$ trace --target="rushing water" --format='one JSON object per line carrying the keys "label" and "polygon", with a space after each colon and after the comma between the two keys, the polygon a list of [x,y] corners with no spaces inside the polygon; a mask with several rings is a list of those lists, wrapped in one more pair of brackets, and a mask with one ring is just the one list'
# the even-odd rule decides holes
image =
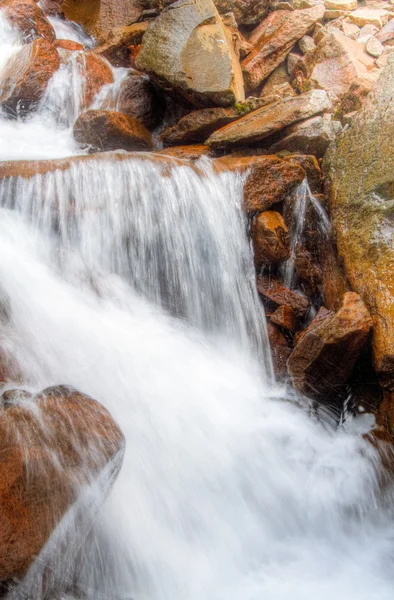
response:
{"label": "rushing water", "polygon": [[[394,591],[394,552],[393,495],[390,487],[380,490],[375,451],[354,428],[334,430],[310,417],[287,397],[285,390],[273,385],[262,310],[255,292],[253,264],[241,210],[242,180],[235,174],[214,175],[206,163],[197,170],[186,166],[165,167],[149,161],[123,159],[74,161],[69,169],[27,179],[13,178],[0,183],[0,294],[11,310],[0,341],[2,350],[17,361],[27,387],[34,390],[65,382],[101,401],[111,412],[125,434],[127,445],[123,467],[110,496],[101,509],[101,484],[81,491],[80,501],[70,509],[24,580],[8,595],[9,600],[221,600],[392,600]],[[60,119],[52,91],[63,87],[53,79],[45,101],[46,109],[27,122],[0,120],[1,158],[50,157],[76,153],[69,132],[76,105],[67,105],[65,120]],[[2,48],[15,51],[16,37],[2,22]]]}

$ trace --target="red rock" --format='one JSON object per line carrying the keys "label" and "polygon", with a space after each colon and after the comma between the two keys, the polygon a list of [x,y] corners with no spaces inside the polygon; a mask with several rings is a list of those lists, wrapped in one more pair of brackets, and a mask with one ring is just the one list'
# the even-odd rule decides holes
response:
{"label": "red rock", "polygon": [[148,22],[143,22],[123,27],[117,28],[110,32],[107,38],[103,44],[95,48],[95,53],[106,58],[114,67],[118,67],[135,68],[136,49],[141,47],[143,37],[148,27]]}
{"label": "red rock", "polygon": [[211,150],[208,146],[201,144],[197,145],[175,146],[166,148],[156,153],[163,155],[177,158],[181,159],[192,160],[194,161],[197,160],[203,156],[210,156]]}
{"label": "red rock", "polygon": [[284,379],[287,375],[287,362],[291,353],[291,348],[289,347],[285,337],[278,327],[267,321],[267,329],[271,352],[271,353],[275,376],[279,379]]}
{"label": "red rock", "polygon": [[[19,390],[7,391],[2,397],[3,408],[0,418],[0,508],[2,519],[0,530],[0,581],[23,577],[30,566],[67,510],[73,503],[81,486],[91,483],[112,460],[113,464],[112,475],[119,470],[124,449],[124,439],[122,433],[107,411],[98,402],[66,386],[47,389],[33,399],[29,393]],[[108,489],[112,483],[108,480]]]}
{"label": "red rock", "polygon": [[244,207],[248,213],[253,214],[267,210],[273,205],[284,200],[305,178],[305,171],[301,166],[287,162],[276,156],[226,156],[213,160],[213,166],[216,172],[229,171],[237,171],[241,173],[247,173],[244,189]]}
{"label": "red rock", "polygon": [[241,64],[248,89],[253,90],[259,85],[282,63],[297,41],[310,31],[316,23],[322,19],[324,14],[324,6],[319,4],[310,8],[292,11],[278,10],[271,13],[252,33],[248,41],[256,47]]}
{"label": "red rock", "polygon": [[21,32],[24,42],[28,43],[38,38],[42,38],[51,43],[55,40],[56,35],[52,26],[45,16],[45,14],[34,0],[2,0],[0,3],[0,8],[13,26]]}
{"label": "red rock", "polygon": [[114,111],[89,110],[82,114],[77,120],[74,126],[74,137],[80,144],[89,146],[93,151],[106,151],[110,150],[123,149],[131,151],[136,150],[144,150],[151,149],[153,145],[152,138],[148,130],[134,118]]}
{"label": "red rock", "polygon": [[289,306],[283,305],[278,307],[270,317],[270,321],[274,324],[293,333],[296,329],[296,318],[293,309]]}
{"label": "red rock", "polygon": [[214,0],[216,6],[220,14],[224,14],[229,12],[233,12],[238,25],[249,27],[256,25],[264,18],[271,8],[272,0]]}
{"label": "red rock", "polygon": [[290,238],[288,230],[282,216],[278,212],[272,211],[266,211],[258,214],[252,222],[251,231],[256,266],[260,267],[265,264],[276,263],[287,259],[290,255]]}
{"label": "red rock", "polygon": [[35,108],[43,95],[50,79],[60,66],[60,59],[56,49],[50,43],[43,39],[37,39],[30,44],[26,45],[9,60],[1,74],[0,87],[0,104],[9,116],[23,115]]}
{"label": "red rock", "polygon": [[343,296],[342,305],[335,314],[329,314],[322,318],[318,316],[318,323],[313,323],[302,333],[288,361],[288,368],[294,387],[299,391],[311,397],[319,398],[323,401],[337,394],[346,383],[361,352],[367,341],[372,324],[371,318],[365,305],[358,294],[350,291]]}
{"label": "red rock", "polygon": [[63,39],[58,39],[54,41],[54,45],[56,48],[60,48],[64,50],[73,51],[83,51],[85,47],[81,44],[77,42],[71,40]]}
{"label": "red rock", "polygon": [[318,292],[323,277],[322,270],[318,262],[319,257],[314,257],[312,254],[304,245],[300,244],[296,249],[295,256],[295,269],[303,284],[303,290],[310,296],[312,296]]}
{"label": "red rock", "polygon": [[85,78],[84,101],[84,107],[88,108],[92,102],[95,96],[103,86],[108,84],[113,83],[113,74],[110,66],[106,60],[97,55],[93,52],[89,52],[79,55],[77,59],[81,69],[81,75]]}
{"label": "red rock", "polygon": [[287,288],[277,281],[264,277],[257,277],[257,291],[262,298],[277,306],[281,306],[285,305],[291,307],[297,318],[303,317],[310,307],[310,301],[298,293]]}

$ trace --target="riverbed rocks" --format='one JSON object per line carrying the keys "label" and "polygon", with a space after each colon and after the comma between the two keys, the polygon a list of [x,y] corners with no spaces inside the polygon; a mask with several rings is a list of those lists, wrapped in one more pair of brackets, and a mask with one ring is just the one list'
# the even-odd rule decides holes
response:
{"label": "riverbed rocks", "polygon": [[38,555],[61,518],[76,499],[81,488],[91,483],[107,468],[109,473],[104,485],[109,490],[121,465],[124,448],[124,439],[121,431],[106,409],[93,399],[67,386],[59,386],[45,390],[36,396],[22,390],[9,390],[1,396],[0,431],[0,507],[2,518],[0,530],[0,582],[23,577],[33,561]]}
{"label": "riverbed rocks", "polygon": [[83,107],[88,108],[96,95],[103,86],[113,83],[114,79],[112,70],[107,61],[100,56],[93,52],[86,52],[78,55],[77,60],[80,70],[81,75],[84,80],[84,87],[83,92],[84,96],[83,101]]}
{"label": "riverbed rocks", "polygon": [[0,75],[0,105],[9,117],[23,116],[35,109],[45,92],[50,79],[60,66],[60,60],[57,50],[45,39],[39,38],[30,43],[25,45],[15,54],[11,58]]}
{"label": "riverbed rocks", "polygon": [[55,31],[42,10],[35,0],[0,0],[0,8],[4,13],[8,20],[20,33],[24,43],[29,43],[38,38],[42,38],[51,43],[55,40]]}
{"label": "riverbed rocks", "polygon": [[148,22],[142,22],[127,26],[116,28],[109,32],[108,36],[103,44],[95,48],[96,54],[105,57],[114,67],[135,68],[135,59],[141,47],[143,37],[148,27]]}
{"label": "riverbed rocks", "polygon": [[260,213],[253,219],[251,229],[251,234],[256,265],[259,267],[265,264],[277,263],[289,258],[290,254],[290,238],[288,230],[281,214],[275,211],[265,211]]}
{"label": "riverbed rocks", "polygon": [[142,124],[133,117],[114,111],[90,110],[81,114],[75,123],[73,132],[75,140],[83,146],[87,146],[93,151],[107,151],[121,149],[130,151],[151,149],[153,145],[151,134]]}
{"label": "riverbed rocks", "polygon": [[217,8],[220,14],[225,14],[230,12],[234,13],[235,18],[239,26],[251,27],[261,22],[268,13],[273,4],[273,0],[214,0]]}
{"label": "riverbed rocks", "polygon": [[348,380],[359,356],[368,339],[369,332],[372,326],[372,320],[366,307],[359,295],[353,292],[348,292],[343,297],[341,306],[335,314],[328,311],[322,315],[318,314],[306,330],[302,332],[288,362],[288,368],[294,387],[300,392],[312,398],[316,398],[324,401],[339,393]]}
{"label": "riverbed rocks", "polygon": [[[165,113],[166,107],[165,100],[159,89],[154,86],[147,76],[141,74],[136,72],[130,72],[121,84],[116,100],[116,108],[118,112],[122,113],[135,118],[148,129],[152,130],[160,124]],[[111,105],[102,107],[106,109],[112,109]]]}
{"label": "riverbed rocks", "polygon": [[222,22],[212,0],[178,0],[159,16],[150,26],[144,36],[141,49],[136,60],[137,68],[147,72],[165,89],[180,94],[193,103],[202,106],[210,105],[231,106],[236,102],[244,100],[244,89],[241,68],[235,53],[230,36]]}
{"label": "riverbed rocks", "polygon": [[303,318],[309,309],[311,305],[310,301],[306,297],[295,291],[289,289],[278,281],[267,276],[259,276],[257,279],[257,290],[259,294],[268,305],[272,305],[276,308],[282,306],[287,306],[291,308],[296,318]]}
{"label": "riverbed rocks", "polygon": [[337,120],[333,120],[331,114],[326,114],[319,116],[310,118],[296,123],[284,129],[281,133],[281,139],[270,147],[270,151],[276,153],[284,150],[291,152],[300,152],[307,155],[312,155],[318,158],[322,158],[330,144],[335,141],[336,137],[342,129],[341,123]]}

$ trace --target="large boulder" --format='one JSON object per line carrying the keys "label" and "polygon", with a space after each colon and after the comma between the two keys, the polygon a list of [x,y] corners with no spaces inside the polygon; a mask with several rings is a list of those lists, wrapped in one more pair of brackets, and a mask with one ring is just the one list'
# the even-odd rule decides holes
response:
{"label": "large boulder", "polygon": [[73,132],[75,140],[83,146],[87,146],[93,151],[107,151],[121,149],[130,151],[151,149],[153,144],[151,135],[147,129],[134,118],[115,111],[90,110],[81,114],[75,123]]}
{"label": "large boulder", "polygon": [[294,387],[299,391],[311,397],[326,400],[339,393],[348,380],[360,354],[367,341],[372,322],[368,310],[358,294],[348,291],[343,297],[341,306],[336,313],[325,311],[322,315],[318,314],[306,330],[302,332],[288,362],[288,368]]}
{"label": "large boulder", "polygon": [[14,117],[25,114],[36,107],[44,94],[49,81],[60,65],[60,60],[57,50],[47,41],[41,38],[35,40],[31,43],[25,45],[10,58],[0,76],[0,105],[10,117]]}
{"label": "large boulder", "polygon": [[343,263],[347,277],[353,289],[359,293],[370,310],[374,322],[373,335],[373,348],[375,367],[383,383],[394,390],[394,169],[394,151],[392,142],[394,135],[394,57],[391,57],[378,82],[369,95],[363,107],[354,118],[351,128],[346,130],[326,155],[325,169],[331,183],[330,196],[330,211],[337,238],[338,253]]}
{"label": "large boulder", "polygon": [[148,23],[142,22],[128,26],[116,28],[110,32],[107,38],[103,44],[95,48],[96,55],[104,56],[114,67],[124,67],[126,68],[135,67],[136,52],[140,49],[143,37],[148,27]]}
{"label": "large boulder", "polygon": [[144,36],[141,49],[136,59],[136,64],[138,68],[151,74],[161,86],[179,93],[191,102],[202,106],[216,104],[220,106],[229,106],[244,99],[243,79],[240,65],[235,53],[229,33],[224,26],[212,0],[178,0],[160,15],[150,26]]}
{"label": "large boulder", "polygon": [[313,155],[319,158],[323,157],[328,147],[335,139],[342,129],[340,122],[332,119],[329,113],[324,115],[310,118],[296,123],[284,129],[281,133],[282,135],[280,140],[276,142],[270,147],[270,151],[274,153],[282,151],[297,152],[301,152],[305,154]]}
{"label": "large boulder", "polygon": [[83,91],[83,107],[88,108],[96,95],[101,89],[105,85],[113,83],[114,79],[111,67],[105,59],[93,52],[86,52],[78,55],[76,60],[80,70],[81,76],[84,82]]}
{"label": "large boulder", "polygon": [[272,206],[284,200],[306,177],[306,172],[300,165],[283,160],[276,156],[225,156],[212,161],[215,172],[229,171],[247,175],[244,186],[244,209],[250,215],[254,215],[260,212],[268,210]]}
{"label": "large boulder", "polygon": [[0,539],[0,581],[23,577],[34,560],[69,507],[74,503],[83,487],[93,483],[108,467],[107,492],[120,468],[124,449],[124,439],[121,431],[106,409],[93,399],[66,386],[59,386],[45,390],[35,397],[21,390],[6,391],[1,398],[0,435],[0,508],[1,516]]}
{"label": "large boulder", "polygon": [[275,102],[250,113],[234,123],[226,126],[212,134],[207,140],[207,144],[215,148],[219,148],[252,144],[259,142],[293,123],[297,122],[323,112],[331,108],[331,103],[325,91],[321,90],[314,90],[303,95],[287,98],[280,102]]}
{"label": "large boulder", "polygon": [[291,11],[285,10],[279,10],[272,13],[252,32],[249,41],[255,48],[242,62],[242,68],[248,89],[253,90],[258,86],[282,63],[297,41],[310,31],[316,23],[322,19],[324,14],[324,5],[318,4],[309,8]]}
{"label": "large boulder", "polygon": [[20,32],[24,43],[29,43],[38,38],[42,38],[51,43],[56,39],[55,31],[43,12],[35,0],[0,0],[0,10],[2,10],[10,23]]}

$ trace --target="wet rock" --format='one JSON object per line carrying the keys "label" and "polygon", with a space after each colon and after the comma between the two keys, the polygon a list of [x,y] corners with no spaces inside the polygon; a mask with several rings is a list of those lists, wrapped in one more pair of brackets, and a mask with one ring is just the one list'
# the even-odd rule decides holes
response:
{"label": "wet rock", "polygon": [[295,252],[295,270],[301,281],[300,287],[310,298],[317,294],[323,277],[322,270],[319,264],[319,256],[313,256],[311,252],[302,244],[299,244]]}
{"label": "wet rock", "polygon": [[291,353],[291,349],[288,345],[287,340],[279,328],[269,321],[267,323],[267,330],[270,347],[275,376],[279,379],[287,378],[287,361]]}
{"label": "wet rock", "polygon": [[118,27],[128,26],[138,21],[143,12],[143,8],[138,0],[63,0],[61,4],[61,10],[67,19],[75,22],[82,26],[89,34],[100,40],[105,39],[111,31]]}
{"label": "wet rock", "polygon": [[34,398],[22,390],[9,391],[2,397],[3,409],[0,413],[0,508],[2,516],[2,525],[0,529],[0,581],[23,577],[62,517],[75,500],[81,487],[94,481],[107,466],[111,476],[106,479],[108,491],[120,467],[124,448],[124,439],[122,433],[107,411],[98,402],[65,385],[45,390]]}
{"label": "wet rock", "polygon": [[286,154],[283,154],[283,159],[292,163],[302,166],[306,174],[309,186],[312,194],[317,195],[322,194],[323,179],[323,175],[318,161],[314,155],[300,154],[297,153],[293,154]]}
{"label": "wet rock", "polygon": [[330,209],[337,238],[338,254],[344,265],[345,273],[352,288],[360,294],[370,310],[374,322],[373,337],[373,351],[375,367],[383,383],[394,388],[394,280],[393,216],[394,206],[394,156],[392,144],[394,133],[394,104],[393,99],[394,57],[390,57],[387,65],[364,105],[353,120],[352,127],[345,131],[326,155],[325,168],[331,182],[330,197]]}
{"label": "wet rock", "polygon": [[207,146],[202,144],[181,146],[175,146],[166,148],[156,153],[163,155],[183,159],[195,161],[204,156],[211,156],[211,149]]}
{"label": "wet rock", "polygon": [[130,151],[151,149],[153,144],[151,135],[147,129],[134,118],[114,111],[89,110],[82,114],[77,120],[74,126],[73,134],[77,142],[84,146],[88,146],[94,151],[105,151],[123,149]]}
{"label": "wet rock", "polygon": [[13,117],[20,115],[24,116],[36,107],[45,92],[49,81],[60,65],[60,59],[57,51],[50,43],[43,39],[37,39],[25,46],[10,58],[0,76],[0,104],[8,116]]}
{"label": "wet rock", "polygon": [[261,297],[270,303],[276,306],[289,306],[293,311],[297,318],[302,318],[311,306],[309,300],[300,294],[287,288],[277,281],[264,276],[262,276],[257,278],[257,291]]}
{"label": "wet rock", "polygon": [[38,38],[42,38],[51,43],[55,40],[56,35],[54,29],[37,3],[33,0],[2,0],[0,3],[0,8],[4,13],[7,18],[17,30],[19,30],[25,43],[29,43]]}
{"label": "wet rock", "polygon": [[339,99],[343,98],[356,78],[366,78],[369,73],[375,66],[374,60],[365,50],[364,45],[356,41],[351,40],[338,30],[331,29],[329,34],[324,36],[322,40],[318,44],[315,56],[315,65],[310,79],[320,88],[335,95]]}
{"label": "wet rock", "polygon": [[214,0],[216,7],[221,15],[229,12],[233,12],[238,25],[249,27],[256,25],[261,22],[271,8],[272,0]]}
{"label": "wet rock", "polygon": [[288,195],[292,191],[302,182],[306,175],[305,171],[301,166],[283,160],[276,156],[227,156],[213,160],[213,167],[217,172],[228,171],[236,171],[240,173],[247,173],[244,189],[244,207],[247,212],[252,215],[269,209],[273,205],[284,200]]}
{"label": "wet rock", "polygon": [[275,211],[265,211],[257,215],[253,221],[251,227],[251,234],[253,245],[255,261],[257,267],[267,264],[280,262],[290,257],[290,239],[288,230],[281,214]]}
{"label": "wet rock", "polygon": [[115,67],[124,67],[126,68],[135,67],[135,60],[142,43],[143,37],[148,27],[148,22],[143,22],[134,24],[129,26],[117,28],[111,31],[103,44],[95,48],[95,53],[105,58]]}
{"label": "wet rock", "polygon": [[[261,96],[269,95],[274,94],[278,92],[283,89],[285,85],[290,86],[290,78],[287,71],[286,60],[275,69],[267,79],[264,84],[261,92]],[[295,91],[290,95],[295,95]]]}
{"label": "wet rock", "polygon": [[203,142],[216,130],[228,124],[241,118],[241,113],[235,108],[231,107],[227,108],[215,107],[194,111],[181,118],[176,124],[171,127],[167,127],[160,136],[165,145],[194,143]]}
{"label": "wet rock", "polygon": [[331,10],[336,10],[351,11],[357,9],[358,5],[357,0],[324,0],[324,4],[326,9]]}
{"label": "wet rock", "polygon": [[81,44],[77,42],[71,40],[63,39],[58,39],[54,41],[54,47],[73,52],[74,51],[84,51],[84,46]]}
{"label": "wet rock", "polygon": [[301,335],[288,361],[288,368],[294,387],[300,392],[323,401],[339,393],[350,377],[355,364],[368,339],[368,335],[372,325],[372,321],[365,305],[358,294],[349,291],[343,297],[341,306],[335,314],[329,313],[317,317]]}
{"label": "wet rock", "polygon": [[165,110],[165,101],[163,97],[147,76],[131,72],[121,85],[116,103],[116,107],[117,111],[133,117],[143,124],[147,129],[152,130],[159,125],[164,116]]}
{"label": "wet rock", "polygon": [[332,120],[331,114],[314,117],[296,123],[284,129],[280,140],[270,147],[270,151],[274,153],[284,150],[291,152],[300,152],[313,155],[319,158],[323,157],[328,147],[335,139],[342,129],[341,124],[337,121]]}
{"label": "wet rock", "polygon": [[207,144],[215,148],[221,148],[256,143],[277,132],[289,125],[325,111],[331,108],[331,104],[325,91],[321,90],[313,90],[312,92],[284,100],[261,108],[247,115],[236,122],[217,131],[207,140]]}
{"label": "wet rock", "polygon": [[290,12],[286,10],[279,10],[272,13],[252,32],[249,41],[255,48],[242,63],[242,67],[246,83],[248,89],[253,90],[259,85],[282,63],[297,41],[310,31],[317,22],[323,18],[324,6],[319,4],[310,8]]}
{"label": "wet rock", "polygon": [[229,106],[244,99],[242,72],[233,48],[229,33],[223,25],[212,0],[179,0],[153,22],[144,36],[142,46],[135,62],[138,68],[151,74],[161,86],[179,93],[193,103],[202,106],[212,103],[221,106]]}
{"label": "wet rock", "polygon": [[85,78],[84,93],[84,107],[88,108],[92,102],[95,96],[103,86],[108,84],[113,83],[113,74],[110,66],[107,61],[93,52],[88,52],[80,55],[77,60],[80,66],[81,76]]}
{"label": "wet rock", "polygon": [[270,317],[270,322],[294,334],[297,326],[297,320],[293,310],[290,306],[283,305],[278,307]]}
{"label": "wet rock", "polygon": [[349,19],[354,23],[361,27],[370,24],[377,26],[380,29],[388,22],[389,18],[389,14],[386,10],[382,9],[371,9],[363,7],[353,12],[349,15]]}

